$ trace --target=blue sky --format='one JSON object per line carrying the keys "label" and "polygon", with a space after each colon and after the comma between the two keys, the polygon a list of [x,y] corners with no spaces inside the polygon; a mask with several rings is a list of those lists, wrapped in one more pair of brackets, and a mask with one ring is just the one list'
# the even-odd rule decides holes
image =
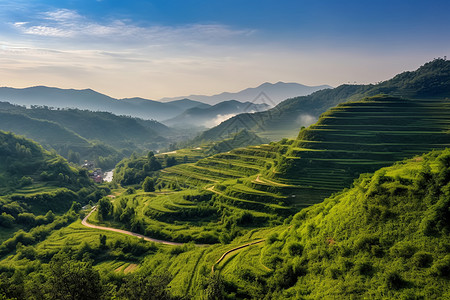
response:
{"label": "blue sky", "polygon": [[6,1],[0,0],[0,85],[17,87],[45,85],[67,88],[91,88],[115,97],[139,96],[154,99],[170,96],[219,93],[225,91],[235,91],[267,82],[288,81],[311,85],[328,84],[336,86],[346,82],[371,83],[387,79],[399,72],[413,69],[434,58],[450,54],[450,17],[450,1],[398,1],[344,1],[296,0],[278,1],[262,0],[234,1],[193,0],[125,1],[112,0],[70,1]]}

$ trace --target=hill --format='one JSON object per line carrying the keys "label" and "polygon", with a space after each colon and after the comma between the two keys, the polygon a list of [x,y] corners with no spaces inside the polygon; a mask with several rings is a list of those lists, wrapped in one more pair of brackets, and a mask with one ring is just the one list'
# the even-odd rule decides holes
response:
{"label": "hill", "polygon": [[57,108],[73,108],[85,110],[111,112],[117,115],[124,115],[136,117],[148,120],[150,119],[163,120],[173,117],[181,113],[185,110],[197,106],[205,107],[204,103],[193,101],[178,101],[171,103],[163,103],[156,101],[139,98],[120,99],[116,99],[97,92],[90,89],[81,90],[53,88],[41,86],[19,89],[4,87],[0,87],[0,101],[9,102],[15,104],[30,106],[33,105],[45,106]]}
{"label": "hill", "polygon": [[198,107],[190,108],[181,114],[169,120],[163,121],[163,123],[169,126],[176,127],[193,126],[197,127],[202,126],[208,128],[215,126],[229,118],[235,115],[245,112],[262,111],[268,109],[270,106],[264,103],[260,104],[254,104],[250,102],[241,102],[234,100],[228,100],[209,107]]}
{"label": "hill", "polygon": [[71,161],[78,163],[86,159],[98,161],[100,157],[107,158],[110,168],[125,155],[129,155],[134,151],[147,151],[151,149],[158,149],[167,145],[169,141],[160,135],[170,136],[171,130],[164,125],[152,120],[144,120],[121,116],[116,116],[110,113],[85,111],[73,109],[51,109],[43,107],[34,106],[28,109],[24,107],[0,102],[0,129],[15,132],[37,141],[49,149],[53,149],[69,159],[69,152],[76,155],[71,157]]}
{"label": "hill", "polygon": [[355,181],[354,186],[327,199],[322,203],[303,210],[294,216],[292,222],[268,236],[263,247],[254,246],[240,252],[217,268],[224,280],[225,294],[237,293],[238,298],[258,298],[263,294],[269,299],[316,299],[320,298],[341,299],[359,298],[388,299],[447,299],[450,295],[448,283],[450,272],[449,246],[450,242],[450,203],[448,195],[450,151],[448,149],[398,163],[391,167],[384,168],[371,175],[365,174]]}
{"label": "hill", "polygon": [[313,86],[308,86],[296,83],[287,83],[283,82],[271,83],[266,82],[255,88],[248,88],[235,93],[227,92],[211,96],[199,95],[194,95],[170,98],[164,98],[160,101],[171,101],[184,98],[187,98],[199,101],[213,105],[223,101],[234,99],[238,101],[245,102],[261,103],[261,101],[271,106],[275,105],[286,99],[294,97],[307,95],[319,90],[331,88],[332,87],[327,85]]}
{"label": "hill", "polygon": [[[88,176],[87,170],[75,168],[69,165],[65,159],[53,153],[46,151],[38,144],[30,140],[0,130],[0,242],[10,238],[22,229],[29,230],[34,227],[51,223],[55,220],[55,214],[59,215],[65,212],[73,205],[73,201],[78,201],[85,204],[90,200],[95,201],[104,194],[94,186],[93,182]],[[0,257],[8,250],[0,245]],[[43,230],[41,238],[46,237]],[[20,231],[19,238],[16,242],[20,241]]]}
{"label": "hill", "polygon": [[415,71],[402,73],[389,80],[377,84],[363,85],[342,85],[336,88],[321,90],[307,96],[297,97],[285,100],[272,109],[262,112],[240,114],[201,134],[211,140],[218,140],[226,132],[234,132],[243,128],[254,131],[261,136],[274,140],[278,140],[284,137],[295,137],[301,127],[313,124],[323,112],[336,105],[351,100],[357,100],[369,96],[380,94],[385,94],[413,99],[430,98],[443,98],[450,97],[450,60],[437,59],[427,63]]}
{"label": "hill", "polygon": [[300,209],[322,201],[326,197],[350,185],[361,173],[372,172],[383,166],[387,166],[399,160],[433,150],[450,147],[450,125],[448,121],[450,114],[450,102],[444,99],[426,100],[411,100],[382,95],[342,104],[322,115],[316,124],[302,130],[296,140],[284,140],[274,143],[237,149],[200,160],[193,164],[186,164],[172,167],[164,170],[159,177],[160,184],[192,188],[202,186],[214,193],[214,202],[226,205],[227,209],[244,209],[256,215],[264,213],[267,221],[276,219],[280,216],[288,215]]}
{"label": "hill", "polygon": [[[174,153],[178,165],[165,164],[160,172],[146,172],[148,161],[145,157],[117,168],[118,176],[114,178],[126,185],[133,184],[139,188],[146,177],[150,177],[155,188],[164,193],[151,200],[144,193],[138,202],[138,209],[145,211],[142,220],[143,224],[153,223],[157,220],[166,223],[147,227],[152,234],[179,241],[189,240],[185,233],[182,238],[164,232],[171,222],[184,222],[190,226],[199,223],[198,216],[203,216],[200,222],[210,222],[218,225],[208,229],[211,240],[232,240],[237,232],[245,232],[250,228],[281,224],[286,217],[316,203],[350,185],[362,173],[371,172],[400,160],[432,150],[450,147],[450,103],[445,99],[412,100],[383,95],[379,95],[339,105],[323,115],[315,125],[302,130],[296,140],[284,139],[280,142],[240,148],[197,160],[190,160],[187,152]],[[240,228],[230,233],[224,228]],[[126,222],[125,226],[132,225]]]}
{"label": "hill", "polygon": [[232,150],[238,148],[262,144],[265,140],[250,132],[243,130],[233,134],[228,138],[218,142],[205,143],[201,147],[181,149],[169,152],[153,155],[151,152],[149,155],[140,157],[133,157],[125,159],[118,164],[115,171],[114,180],[124,186],[137,184],[141,185],[147,176],[156,176],[155,171],[176,165],[181,165],[187,163],[192,163],[204,158],[215,154],[227,152]]}
{"label": "hill", "polygon": [[[0,131],[0,172],[2,180],[0,180],[0,187],[7,190],[13,190],[18,187],[35,183],[45,182],[58,187],[62,186],[71,187],[77,189],[90,182],[85,172],[81,172],[74,168],[69,166],[65,160],[61,157],[44,150],[40,145],[30,140],[15,135],[11,133]],[[23,180],[24,176],[28,179]]]}

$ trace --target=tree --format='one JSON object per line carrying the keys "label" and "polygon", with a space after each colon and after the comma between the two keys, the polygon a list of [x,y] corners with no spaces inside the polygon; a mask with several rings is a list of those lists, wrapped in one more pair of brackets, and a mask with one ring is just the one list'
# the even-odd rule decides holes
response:
{"label": "tree", "polygon": [[100,248],[102,248],[102,249],[106,247],[106,244],[107,236],[102,234],[99,236]]}
{"label": "tree", "polygon": [[83,261],[78,261],[72,260],[66,253],[60,252],[54,256],[49,265],[49,279],[47,283],[50,294],[52,299],[77,299],[96,300],[101,298],[102,292],[102,288],[98,271],[94,270],[91,262]]}
{"label": "tree", "polygon": [[152,171],[156,171],[161,169],[162,168],[161,164],[155,157],[151,157],[149,161],[149,170]]}
{"label": "tree", "polygon": [[106,198],[101,198],[98,203],[98,214],[101,219],[102,220],[103,220],[108,217],[111,213],[113,208],[112,203]]}
{"label": "tree", "polygon": [[82,209],[82,207],[80,203],[79,202],[73,201],[72,205],[70,210],[72,210],[77,213]]}
{"label": "tree", "polygon": [[70,149],[68,152],[68,161],[74,163],[79,164],[80,162],[80,154],[77,152],[75,152]]}
{"label": "tree", "polygon": [[173,299],[173,298],[168,290],[168,286],[171,280],[168,272],[161,273],[148,275],[140,274],[131,275],[127,277],[125,282],[122,286],[119,291],[119,295],[125,299],[153,299],[158,300]]}
{"label": "tree", "polygon": [[224,299],[224,285],[222,280],[219,274],[217,273],[212,273],[208,279],[207,286],[205,290],[205,295],[207,300],[217,300]]}
{"label": "tree", "polygon": [[11,228],[13,227],[15,222],[15,218],[11,215],[4,212],[0,215],[0,226],[6,227],[7,228]]}
{"label": "tree", "polygon": [[143,183],[142,187],[145,192],[153,192],[155,191],[154,182],[153,178],[150,177],[146,177]]}
{"label": "tree", "polygon": [[176,165],[177,163],[176,158],[172,156],[171,157],[167,156],[165,159],[165,161],[166,167],[170,167]]}
{"label": "tree", "polygon": [[147,156],[148,160],[151,160],[152,157],[154,157],[154,153],[151,151],[149,151]]}
{"label": "tree", "polygon": [[46,221],[49,223],[53,222],[55,218],[55,214],[51,211],[53,210],[49,210],[44,217],[45,217]]}

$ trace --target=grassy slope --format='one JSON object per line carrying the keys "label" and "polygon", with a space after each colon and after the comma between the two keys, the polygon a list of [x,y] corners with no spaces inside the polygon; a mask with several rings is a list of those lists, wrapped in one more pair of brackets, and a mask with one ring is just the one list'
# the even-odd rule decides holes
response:
{"label": "grassy slope", "polygon": [[[237,149],[202,159],[194,163],[182,164],[163,169],[157,176],[156,186],[162,188],[162,193],[124,196],[123,208],[128,206],[138,211],[145,210],[136,217],[141,220],[144,228],[142,232],[151,236],[178,241],[192,240],[203,243],[220,240],[226,242],[237,236],[236,231],[245,232],[255,227],[281,224],[286,216],[292,215],[301,209],[320,202],[331,194],[349,186],[361,173],[370,172],[399,160],[432,150],[450,146],[449,124],[450,106],[446,100],[409,100],[386,96],[376,96],[359,101],[342,104],[323,115],[317,124],[303,130],[296,141],[283,140],[279,142]],[[146,158],[135,160],[133,172],[139,175]],[[124,222],[126,228],[131,228],[133,220]]]}
{"label": "grassy slope", "polygon": [[49,210],[59,213],[68,209],[77,196],[75,193],[85,186],[88,190],[92,187],[92,183],[85,172],[72,167],[61,157],[44,150],[41,146],[30,140],[0,131],[0,181],[0,214],[5,213],[13,217],[13,227],[0,225],[1,240],[8,238],[17,230],[27,228],[32,225],[19,221],[19,215],[25,213],[33,213],[37,215],[43,215]]}
{"label": "grassy slope", "polygon": [[[264,239],[265,243],[250,246],[231,253],[215,267],[215,272],[221,276],[226,293],[232,298],[252,298],[259,299],[265,296],[269,299],[294,298],[298,299],[337,298],[390,298],[435,299],[449,297],[448,282],[450,264],[449,251],[450,243],[448,221],[448,188],[450,176],[450,149],[419,157],[379,170],[373,175],[364,175],[355,182],[355,187],[340,193],[295,215],[290,224],[269,229],[251,230],[228,245],[217,244],[209,247],[195,247],[191,245],[177,247],[153,245],[145,251],[145,257],[121,254],[127,244],[134,243],[130,237],[123,237],[115,233],[83,228],[79,221],[54,233],[35,247],[43,258],[63,247],[72,247],[76,253],[91,252],[95,253],[96,268],[105,273],[124,274],[127,267],[134,272],[142,270],[168,270],[173,276],[170,287],[174,295],[200,297],[205,293],[212,266],[226,251],[243,244]],[[19,258],[16,254],[2,261],[2,266],[26,266],[30,261]],[[107,235],[107,246],[105,250],[97,249],[100,234]]]}
{"label": "grassy slope", "polygon": [[[355,182],[355,186],[336,195],[295,215],[290,227],[278,228],[278,233],[269,237],[263,247],[255,246],[235,255],[233,259],[219,269],[225,280],[230,282],[228,291],[256,298],[266,295],[275,299],[294,298],[298,299],[347,298],[443,299],[449,297],[450,255],[449,199],[450,149],[409,160],[377,171],[373,176],[365,175]],[[268,271],[262,265],[273,271]]]}
{"label": "grassy slope", "polygon": [[296,197],[300,204],[305,197],[317,203],[324,197],[347,186],[361,173],[370,172],[399,160],[426,152],[435,149],[440,149],[450,146],[450,124],[448,120],[450,115],[450,103],[446,100],[410,100],[384,96],[378,96],[365,99],[361,101],[344,103],[322,115],[317,123],[300,132],[299,136],[276,167],[275,172],[269,175],[278,181],[296,185],[300,187]]}
{"label": "grassy slope", "polygon": [[324,114],[316,124],[302,131],[295,142],[283,142],[237,149],[200,160],[194,164],[185,164],[163,170],[159,180],[164,183],[186,187],[195,187],[202,186],[216,194],[216,200],[234,207],[278,215],[283,215],[283,207],[289,212],[290,208],[296,210],[318,202],[335,192],[349,186],[354,179],[364,172],[370,172],[399,160],[432,150],[450,146],[450,123],[447,119],[450,115],[450,104],[445,100],[408,100],[385,96],[379,96],[342,104]]}

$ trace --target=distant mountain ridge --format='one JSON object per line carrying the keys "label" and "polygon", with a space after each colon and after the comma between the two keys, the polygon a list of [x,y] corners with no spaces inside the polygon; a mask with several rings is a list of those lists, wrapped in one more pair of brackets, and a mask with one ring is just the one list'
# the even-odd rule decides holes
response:
{"label": "distant mountain ridge", "polygon": [[[205,96],[195,95],[188,97],[164,98],[160,101],[151,100],[138,97],[118,99],[108,96],[90,89],[64,89],[52,87],[38,86],[23,88],[0,87],[0,101],[29,106],[36,105],[60,108],[72,108],[86,110],[108,112],[115,114],[136,117],[148,120],[152,119],[158,121],[169,120],[178,117],[187,110],[194,108],[206,109],[221,102],[233,100],[241,102],[251,102],[255,104],[264,104],[270,106],[274,106],[281,101],[292,97],[306,95],[321,89],[331,87],[326,85],[312,87],[294,83],[279,82],[274,84],[265,83],[255,88],[248,88],[236,93],[225,92],[214,96]],[[219,115],[243,113],[239,110],[231,112],[218,112]],[[257,111],[267,110],[266,108],[255,110]]]}
{"label": "distant mountain ridge", "polygon": [[310,94],[319,90],[333,88],[329,85],[309,86],[296,83],[287,83],[279,81],[281,82],[273,83],[266,82],[254,88],[248,88],[238,92],[226,92],[219,94],[210,96],[202,95],[195,95],[175,97],[166,97],[159,100],[164,102],[168,102],[185,98],[203,102],[213,105],[223,101],[231,100],[232,99],[243,102],[256,102],[261,93],[263,93],[270,99],[265,99],[266,103],[273,106],[286,99],[299,96],[305,96]]}
{"label": "distant mountain ridge", "polygon": [[18,89],[6,87],[0,87],[0,101],[3,101],[15,104],[31,106],[32,105],[37,105],[61,108],[68,108],[85,109],[93,111],[101,111],[113,113],[117,115],[126,115],[146,119],[163,120],[171,118],[183,112],[187,109],[198,106],[203,107],[210,106],[201,102],[186,99],[182,99],[174,102],[168,102],[164,103],[157,101],[139,98],[116,99],[97,92],[91,89],[78,90],[72,89],[64,89],[41,86]]}
{"label": "distant mountain ridge", "polygon": [[285,137],[293,137],[297,135],[301,127],[313,124],[319,117],[323,113],[330,108],[347,101],[360,99],[364,97],[380,94],[385,94],[398,97],[405,97],[413,99],[430,98],[450,98],[450,60],[436,59],[425,64],[416,70],[401,73],[390,79],[377,84],[359,85],[353,85],[345,84],[332,89],[320,90],[310,95],[287,99],[273,108],[263,112],[241,114],[231,118],[217,126],[202,133],[196,140],[201,141],[214,141],[222,139],[223,133],[234,132],[244,129],[255,131],[259,135],[275,140]]}
{"label": "distant mountain ridge", "polygon": [[[0,130],[9,131],[37,141],[48,150],[54,150],[61,155],[76,163],[86,159],[95,161],[103,157],[104,162],[108,157],[110,168],[122,158],[129,155],[134,151],[145,151],[158,149],[167,146],[168,142],[167,137],[172,133],[171,129],[156,121],[119,116],[106,112],[93,112],[85,110],[71,109],[51,109],[40,107],[27,108],[5,102],[0,102]],[[71,157],[70,153],[76,153],[77,158]]]}

